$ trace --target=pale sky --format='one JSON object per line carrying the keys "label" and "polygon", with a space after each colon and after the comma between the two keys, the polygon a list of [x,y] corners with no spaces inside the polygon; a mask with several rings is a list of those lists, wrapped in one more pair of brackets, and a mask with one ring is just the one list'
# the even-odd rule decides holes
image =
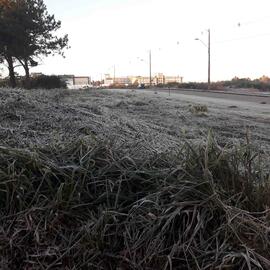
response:
{"label": "pale sky", "polygon": [[195,41],[196,37],[207,43],[207,34],[206,29],[211,28],[212,46],[212,80],[221,80],[230,79],[235,76],[255,78],[265,75],[270,76],[270,0],[264,0],[109,0],[44,0],[50,13],[55,14],[56,18],[62,21],[62,32],[69,34],[71,50],[66,51],[66,58],[56,57],[50,57],[44,60],[42,65],[31,70],[35,72],[42,72],[46,74],[69,74],[89,76],[95,79],[100,79],[101,75],[113,72],[113,66],[116,65],[116,76],[137,75],[148,75],[148,50],[152,49],[152,68],[154,74],[161,72],[167,75],[182,75],[185,81],[207,81],[207,49],[200,41]]}

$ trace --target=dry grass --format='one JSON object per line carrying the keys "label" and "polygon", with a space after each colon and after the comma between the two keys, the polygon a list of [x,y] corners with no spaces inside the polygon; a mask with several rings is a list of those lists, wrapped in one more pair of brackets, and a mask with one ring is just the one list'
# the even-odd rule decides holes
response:
{"label": "dry grass", "polygon": [[206,116],[208,112],[208,107],[206,105],[202,105],[196,104],[195,105],[191,105],[190,108],[190,112],[195,115],[202,116]]}
{"label": "dry grass", "polygon": [[33,152],[5,147],[0,147],[0,196],[1,222],[0,245],[1,269],[270,269],[269,214],[269,172],[262,162],[263,156],[259,153],[253,153],[250,145],[228,148],[220,148],[210,135],[207,143],[194,146],[185,143],[175,154],[154,154],[150,159],[140,159],[127,155],[121,148],[96,140],[91,136],[79,141],[54,148],[44,148]]}

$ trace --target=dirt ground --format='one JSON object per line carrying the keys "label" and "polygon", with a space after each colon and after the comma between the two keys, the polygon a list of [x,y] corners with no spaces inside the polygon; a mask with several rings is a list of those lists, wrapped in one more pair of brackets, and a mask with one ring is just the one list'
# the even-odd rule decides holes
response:
{"label": "dirt ground", "polygon": [[[130,151],[146,151],[150,148],[158,152],[174,149],[185,141],[192,142],[198,142],[207,138],[207,134],[211,129],[220,144],[244,142],[248,133],[252,144],[266,152],[270,152],[270,117],[266,107],[259,112],[238,104],[221,103],[199,99],[170,96],[161,93],[132,91],[86,90],[22,90],[0,89],[0,144],[12,147],[31,149],[48,145],[59,144],[85,136],[95,136],[128,146]],[[203,103],[207,108],[206,112],[197,111],[197,106]]]}

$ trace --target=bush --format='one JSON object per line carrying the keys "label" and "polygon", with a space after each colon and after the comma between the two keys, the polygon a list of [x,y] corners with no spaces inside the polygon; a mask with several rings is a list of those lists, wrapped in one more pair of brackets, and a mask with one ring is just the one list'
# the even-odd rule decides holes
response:
{"label": "bush", "polygon": [[195,115],[205,115],[208,111],[208,107],[205,105],[194,105],[190,107],[190,112]]}
{"label": "bush", "polygon": [[[238,88],[257,89],[263,91],[269,91],[270,89],[270,83],[262,81],[259,79],[252,80],[248,78],[233,78],[232,80],[228,81],[224,81],[212,82],[210,88],[212,90],[223,90],[227,88]],[[193,82],[190,82],[186,83],[182,83],[175,86],[182,89],[195,89],[206,90],[208,89],[208,85],[207,83]]]}
{"label": "bush", "polygon": [[22,83],[23,87],[29,88],[32,89],[42,88],[43,89],[48,89],[63,88],[67,88],[66,82],[60,79],[60,77],[54,75],[50,76],[42,75],[35,78],[31,78],[29,83],[24,80]]}
{"label": "bush", "polygon": [[206,83],[188,82],[190,83],[183,83],[178,85],[179,88],[192,89],[206,89],[204,90],[208,89],[208,84]]}
{"label": "bush", "polygon": [[8,87],[9,86],[9,82],[8,79],[1,79],[0,82],[0,87]]}

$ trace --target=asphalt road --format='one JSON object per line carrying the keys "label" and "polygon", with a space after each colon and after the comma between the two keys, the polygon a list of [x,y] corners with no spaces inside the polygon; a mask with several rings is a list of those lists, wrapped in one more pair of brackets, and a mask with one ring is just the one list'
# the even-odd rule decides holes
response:
{"label": "asphalt road", "polygon": [[270,95],[267,95],[263,94],[259,95],[255,94],[256,95],[237,94],[233,93],[213,92],[201,90],[195,91],[197,90],[188,90],[176,89],[178,90],[170,89],[172,90],[166,89],[145,89],[142,91],[159,92],[166,93],[175,95],[176,94],[188,96],[193,96],[207,98],[221,99],[229,101],[248,102],[254,103],[257,104],[269,104],[270,107]]}

